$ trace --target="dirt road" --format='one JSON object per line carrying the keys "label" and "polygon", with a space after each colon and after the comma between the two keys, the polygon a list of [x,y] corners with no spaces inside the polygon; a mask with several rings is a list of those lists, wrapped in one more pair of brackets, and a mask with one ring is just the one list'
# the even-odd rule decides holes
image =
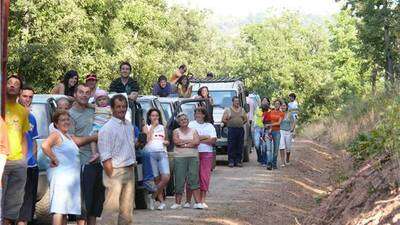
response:
{"label": "dirt road", "polygon": [[[302,220],[312,208],[316,206],[320,198],[328,192],[329,180],[329,174],[336,166],[339,157],[335,152],[311,141],[305,140],[297,140],[295,144],[292,164],[279,170],[269,171],[257,164],[255,152],[251,153],[251,161],[244,164],[244,168],[229,168],[223,165],[217,167],[212,176],[211,188],[207,202],[210,208],[206,210],[198,210],[190,209],[158,211],[140,210],[135,211],[135,224],[149,224],[153,225],[162,224],[177,224],[181,225],[196,224],[210,224],[233,225],[245,224],[282,225],[301,224]],[[170,197],[167,202],[169,207],[174,201]]]}

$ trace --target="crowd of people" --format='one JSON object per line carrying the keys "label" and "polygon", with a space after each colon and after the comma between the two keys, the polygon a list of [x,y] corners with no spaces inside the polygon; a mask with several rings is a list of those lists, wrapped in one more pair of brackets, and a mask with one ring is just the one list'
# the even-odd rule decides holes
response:
{"label": "crowd of people", "polygon": [[[164,191],[171,178],[171,171],[174,175],[175,203],[169,207],[175,209],[187,208],[202,209],[209,208],[205,200],[209,188],[214,156],[213,147],[217,138],[210,109],[200,106],[195,109],[195,120],[190,122],[185,112],[177,115],[178,128],[173,131],[172,138],[168,138],[168,133],[161,120],[161,112],[157,109],[150,109],[147,113],[144,126],[140,129],[125,119],[129,105],[127,100],[136,102],[140,89],[137,81],[130,77],[132,67],[127,61],[120,65],[120,77],[112,81],[108,91],[112,93],[123,93],[127,95],[116,94],[110,99],[107,91],[99,89],[96,74],[90,73],[85,78],[85,83],[79,83],[79,74],[72,69],[66,73],[62,82],[56,85],[50,93],[65,95],[57,99],[57,111],[53,114],[52,122],[49,127],[50,134],[41,145],[43,152],[50,160],[47,176],[49,181],[50,211],[54,225],[66,225],[69,218],[74,217],[78,225],[93,225],[97,223],[108,225],[117,224],[132,224],[135,198],[135,174],[134,169],[137,164],[137,154],[140,154],[143,166],[143,184],[149,192],[147,199],[148,208],[162,210],[167,208]],[[6,109],[5,120],[0,119],[0,166],[2,207],[0,218],[5,225],[15,224],[25,225],[34,219],[39,172],[37,158],[38,123],[30,110],[35,90],[25,85],[19,76],[13,75],[7,78]],[[271,110],[269,98],[263,98],[258,109],[249,97],[250,110],[248,114],[241,106],[238,97],[232,97],[232,107],[225,110],[222,121],[228,128],[228,158],[230,167],[242,167],[244,124],[248,122],[254,123],[254,141],[259,163],[270,169],[277,169],[277,155],[280,150],[282,166],[290,164],[291,143],[297,117],[296,95],[290,94],[291,103],[287,103],[276,100]],[[185,65],[181,65],[168,82],[166,76],[160,76],[153,89],[153,94],[165,97],[175,93],[179,96],[187,98],[192,96],[192,88],[189,77],[185,75],[187,69]],[[198,90],[197,97],[213,101],[205,85]],[[169,160],[167,149],[171,144],[175,145],[172,161]],[[186,201],[182,204],[182,198],[186,191]],[[137,152],[138,146],[144,147]],[[194,204],[190,203],[193,196]]]}

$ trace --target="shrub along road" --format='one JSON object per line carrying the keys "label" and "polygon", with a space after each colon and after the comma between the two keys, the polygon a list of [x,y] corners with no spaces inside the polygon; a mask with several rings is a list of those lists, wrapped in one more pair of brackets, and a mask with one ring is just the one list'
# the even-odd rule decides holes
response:
{"label": "shrub along road", "polygon": [[[208,196],[207,202],[210,208],[206,210],[198,210],[190,209],[158,211],[140,210],[135,211],[134,224],[150,224],[154,225],[161,224],[215,224],[228,225],[251,224],[262,224],[281,225],[302,224],[302,220],[307,216],[311,209],[317,206],[321,199],[331,191],[329,187],[333,186],[331,175],[336,169],[341,158],[338,152],[327,148],[309,140],[296,140],[294,147],[292,165],[272,171],[268,171],[256,163],[255,151],[251,155],[251,161],[244,164],[244,168],[229,168],[224,165],[217,167],[212,176],[211,189]],[[172,205],[174,199],[169,197],[167,201],[168,206]]]}

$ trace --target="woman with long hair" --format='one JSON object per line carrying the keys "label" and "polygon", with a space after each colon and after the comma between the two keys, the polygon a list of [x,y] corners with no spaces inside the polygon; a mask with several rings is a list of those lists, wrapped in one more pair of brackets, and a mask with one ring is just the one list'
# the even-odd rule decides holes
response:
{"label": "woman with long hair", "polygon": [[150,161],[154,177],[155,177],[155,183],[157,186],[157,191],[151,196],[149,196],[150,209],[154,209],[154,199],[157,198],[159,202],[157,209],[160,210],[164,210],[166,207],[165,200],[163,194],[163,190],[167,185],[169,181],[170,177],[170,171],[167,151],[167,147],[169,143],[166,130],[162,123],[160,110],[153,108],[148,111],[147,116],[146,124],[143,128],[143,133],[147,134],[147,144],[145,145],[145,149],[150,155]]}
{"label": "woman with long hair", "polygon": [[69,96],[73,98],[75,90],[78,85],[79,77],[77,71],[73,70],[69,70],[64,76],[62,82],[58,84],[52,89],[51,94],[57,94]]}
{"label": "woman with long hair", "polygon": [[192,85],[190,85],[190,82],[188,76],[184,75],[182,76],[181,76],[177,82],[177,88],[178,96],[182,98],[190,98],[192,94]]}
{"label": "woman with long hair", "polygon": [[262,141],[264,128],[263,119],[263,115],[269,108],[270,102],[269,98],[265,97],[263,97],[261,101],[261,105],[260,107],[256,109],[254,119],[254,131],[253,140],[257,155],[257,162],[261,164],[262,166],[266,166],[266,163],[261,150],[262,150]]}
{"label": "woman with long hair", "polygon": [[284,114],[284,116],[281,122],[280,127],[280,132],[281,136],[279,150],[280,148],[280,155],[282,163],[282,167],[283,167],[290,164],[290,156],[292,144],[293,136],[292,134],[295,128],[296,124],[295,116],[292,112],[288,110],[288,106],[287,102],[283,102],[281,106],[281,110]]}

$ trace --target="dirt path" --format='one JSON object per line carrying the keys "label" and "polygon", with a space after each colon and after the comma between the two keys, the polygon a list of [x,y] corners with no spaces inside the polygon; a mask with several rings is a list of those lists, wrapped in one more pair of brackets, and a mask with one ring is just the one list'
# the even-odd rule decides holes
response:
{"label": "dirt path", "polygon": [[[336,166],[339,157],[335,152],[308,140],[297,140],[294,146],[294,158],[290,166],[269,172],[264,168],[257,165],[255,151],[251,155],[251,162],[245,164],[243,168],[229,168],[225,166],[218,166],[213,173],[211,187],[207,202],[210,208],[206,210],[197,210],[191,209],[158,211],[140,210],[135,211],[135,224],[177,224],[181,225],[196,224],[211,224],[234,225],[245,224],[282,225],[301,224],[301,222],[311,209],[316,206],[319,198],[328,192],[329,180],[329,174]],[[170,197],[167,201],[169,207],[174,201]]]}

